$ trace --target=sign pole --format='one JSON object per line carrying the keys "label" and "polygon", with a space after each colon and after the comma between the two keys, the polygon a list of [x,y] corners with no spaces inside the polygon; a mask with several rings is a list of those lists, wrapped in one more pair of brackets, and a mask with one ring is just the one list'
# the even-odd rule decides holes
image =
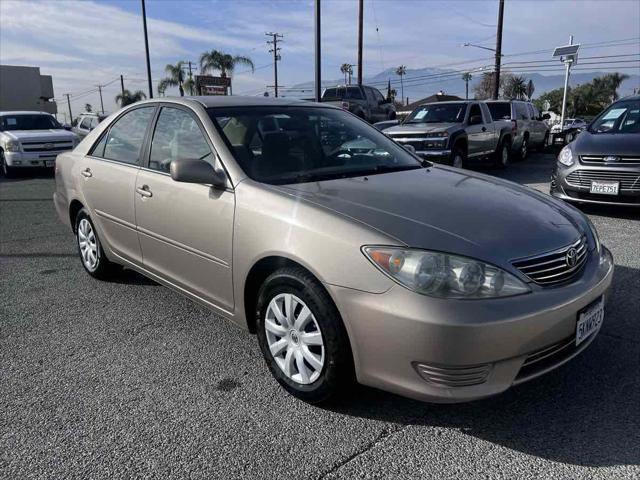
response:
{"label": "sign pole", "polygon": [[[568,86],[570,71],[570,67],[572,62],[569,58],[565,60],[566,71],[565,69],[565,77],[563,97],[562,103],[561,114],[560,125],[561,133],[564,125],[565,114],[567,95]],[[569,40],[569,45],[573,45],[573,35],[570,35]]]}

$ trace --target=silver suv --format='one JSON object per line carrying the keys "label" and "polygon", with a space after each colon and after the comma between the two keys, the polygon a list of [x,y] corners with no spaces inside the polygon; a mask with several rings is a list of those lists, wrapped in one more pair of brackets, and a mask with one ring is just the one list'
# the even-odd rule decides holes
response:
{"label": "silver suv", "polygon": [[75,119],[72,125],[72,131],[78,135],[81,139],[88,135],[99,123],[107,117],[107,114],[103,114],[88,112],[90,113],[82,113],[79,117]]}
{"label": "silver suv", "polygon": [[549,118],[548,114],[542,115],[538,110],[531,102],[511,100],[499,100],[493,101],[489,100],[486,103],[494,120],[510,120],[512,123],[512,148],[514,153],[521,159],[525,159],[531,147],[542,149],[548,144],[549,138],[549,128],[544,120]]}

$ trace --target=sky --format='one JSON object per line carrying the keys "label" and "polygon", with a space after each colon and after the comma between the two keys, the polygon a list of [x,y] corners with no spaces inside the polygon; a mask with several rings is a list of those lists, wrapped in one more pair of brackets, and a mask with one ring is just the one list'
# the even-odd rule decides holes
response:
{"label": "sky", "polygon": [[[56,99],[62,100],[62,93],[70,93],[74,116],[84,110],[85,102],[99,110],[100,102],[95,86],[102,85],[105,111],[118,109],[113,99],[120,89],[119,76],[124,75],[125,89],[148,91],[140,0],[68,1],[0,0],[0,64],[40,66],[42,74],[52,75]],[[314,78],[314,0],[147,0],[146,5],[154,92],[167,63],[192,60],[196,66],[201,53],[213,49],[250,57],[257,68],[253,73],[245,67],[237,67],[233,81],[234,94],[261,95],[273,81],[273,63],[264,32],[275,31],[284,35],[279,64],[279,83],[287,88]],[[364,76],[370,76],[404,63],[409,70],[428,67],[471,68],[491,62],[492,52],[478,48],[461,46],[465,41],[494,48],[499,0],[364,0]],[[640,0],[505,0],[503,53],[521,61],[550,60],[552,47],[568,43],[569,33],[584,46],[582,51],[594,56],[605,55],[640,54]],[[322,80],[339,79],[341,63],[357,63],[357,0],[322,0]],[[620,63],[622,73],[640,74],[640,63]],[[59,112],[66,112],[66,101],[59,104]],[[178,94],[175,88],[166,94]]]}

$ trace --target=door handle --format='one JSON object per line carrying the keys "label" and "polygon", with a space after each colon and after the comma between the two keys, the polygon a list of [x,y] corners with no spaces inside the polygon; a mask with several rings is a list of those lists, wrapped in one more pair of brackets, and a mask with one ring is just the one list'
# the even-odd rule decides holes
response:
{"label": "door handle", "polygon": [[486,127],[482,127],[482,132],[486,132],[487,128],[486,130]]}
{"label": "door handle", "polygon": [[144,185],[141,187],[137,187],[135,191],[143,197],[149,198],[153,195],[151,191],[150,192],[149,187],[148,185]]}
{"label": "door handle", "polygon": [[87,178],[92,177],[92,173],[90,169],[91,168],[87,168],[81,172],[82,175]]}

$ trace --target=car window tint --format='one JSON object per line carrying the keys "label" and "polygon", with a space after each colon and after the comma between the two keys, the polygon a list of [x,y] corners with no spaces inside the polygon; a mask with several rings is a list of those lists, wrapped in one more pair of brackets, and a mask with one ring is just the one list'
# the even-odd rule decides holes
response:
{"label": "car window tint", "polygon": [[469,119],[471,119],[472,116],[480,116],[482,119],[482,115],[480,107],[478,104],[473,104],[470,109],[469,115]]}
{"label": "car window tint", "polygon": [[515,105],[516,117],[517,120],[525,120],[529,119],[528,113],[526,108],[526,104],[518,102],[513,105]]}
{"label": "car window tint", "polygon": [[499,102],[491,102],[486,104],[493,119],[498,120],[504,119],[509,120],[511,119],[511,106],[509,103]]}
{"label": "car window tint", "polygon": [[91,129],[90,128],[91,118],[89,117],[84,117],[82,120],[82,121],[79,126],[79,128],[87,130]]}
{"label": "car window tint", "polygon": [[151,144],[149,168],[155,170],[169,173],[171,161],[178,159],[200,159],[208,161],[213,165],[213,156],[210,148],[198,124],[191,114],[181,109],[164,107],[161,111],[156,124]]}
{"label": "car window tint", "polygon": [[94,146],[90,153],[90,155],[101,158],[104,157],[104,151],[107,139],[108,134],[104,134],[101,138],[99,142]]}
{"label": "car window tint", "polygon": [[531,104],[527,104],[527,108],[528,110],[529,116],[531,119],[535,119],[536,117],[533,107]]}
{"label": "car window tint", "polygon": [[98,124],[99,122],[97,117],[91,117],[90,125],[89,125],[91,129],[95,128]]}
{"label": "car window tint", "polygon": [[369,101],[374,104],[375,100],[374,94],[372,89],[367,87],[364,87],[363,90],[364,90],[368,101]]}
{"label": "car window tint", "polygon": [[111,127],[106,137],[106,143],[102,157],[107,159],[114,160],[130,164],[138,164],[141,147],[143,143],[145,132],[149,122],[154,112],[155,107],[143,107],[132,110],[126,113],[115,122]]}
{"label": "car window tint", "polygon": [[375,99],[378,101],[383,101],[384,99],[383,95],[376,89],[373,89]]}

